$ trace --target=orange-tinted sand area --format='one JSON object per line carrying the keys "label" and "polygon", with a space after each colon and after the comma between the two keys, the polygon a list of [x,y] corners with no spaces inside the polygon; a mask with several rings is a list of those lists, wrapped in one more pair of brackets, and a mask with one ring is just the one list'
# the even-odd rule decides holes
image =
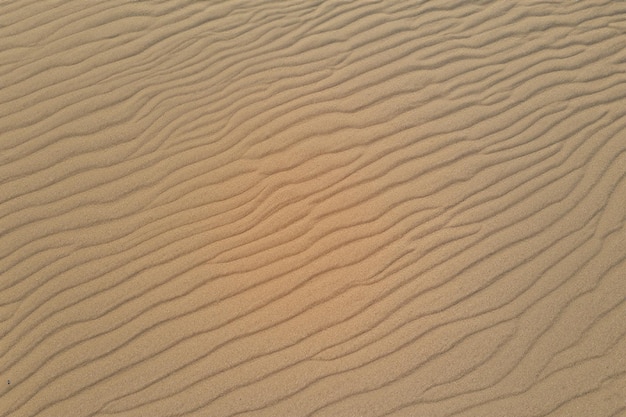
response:
{"label": "orange-tinted sand area", "polygon": [[626,415],[626,2],[593,0],[377,1],[304,0],[40,1],[15,0],[0,3],[0,417],[609,417]]}

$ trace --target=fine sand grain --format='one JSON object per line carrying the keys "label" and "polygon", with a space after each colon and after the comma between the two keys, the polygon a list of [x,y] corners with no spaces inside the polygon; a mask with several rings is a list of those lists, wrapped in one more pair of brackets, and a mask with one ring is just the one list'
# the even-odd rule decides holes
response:
{"label": "fine sand grain", "polygon": [[626,416],[626,2],[617,0],[351,1],[328,0],[16,1],[0,2],[0,417],[235,417],[435,417]]}

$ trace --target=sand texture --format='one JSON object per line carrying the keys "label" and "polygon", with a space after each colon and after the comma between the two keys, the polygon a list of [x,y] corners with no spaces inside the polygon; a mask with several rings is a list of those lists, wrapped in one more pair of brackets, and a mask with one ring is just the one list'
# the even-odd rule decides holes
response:
{"label": "sand texture", "polygon": [[0,2],[0,417],[443,417],[626,416],[626,0],[388,0],[202,0],[137,1],[17,0]]}

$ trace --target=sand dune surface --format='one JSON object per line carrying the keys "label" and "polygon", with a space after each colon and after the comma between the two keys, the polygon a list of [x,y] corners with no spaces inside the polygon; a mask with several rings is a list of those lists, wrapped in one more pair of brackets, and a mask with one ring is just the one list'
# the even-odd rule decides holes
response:
{"label": "sand dune surface", "polygon": [[199,417],[626,416],[626,2],[604,0],[365,1],[309,0],[155,1],[109,0],[95,2],[15,0],[0,3],[0,417],[86,417]]}

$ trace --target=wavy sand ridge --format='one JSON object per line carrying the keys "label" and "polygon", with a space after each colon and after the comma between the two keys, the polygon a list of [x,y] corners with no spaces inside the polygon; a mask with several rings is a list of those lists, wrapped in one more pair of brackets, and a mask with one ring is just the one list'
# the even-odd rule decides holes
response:
{"label": "wavy sand ridge", "polygon": [[626,3],[615,1],[376,1],[204,2],[184,1],[4,2],[0,13],[0,416],[295,416],[626,416]]}

